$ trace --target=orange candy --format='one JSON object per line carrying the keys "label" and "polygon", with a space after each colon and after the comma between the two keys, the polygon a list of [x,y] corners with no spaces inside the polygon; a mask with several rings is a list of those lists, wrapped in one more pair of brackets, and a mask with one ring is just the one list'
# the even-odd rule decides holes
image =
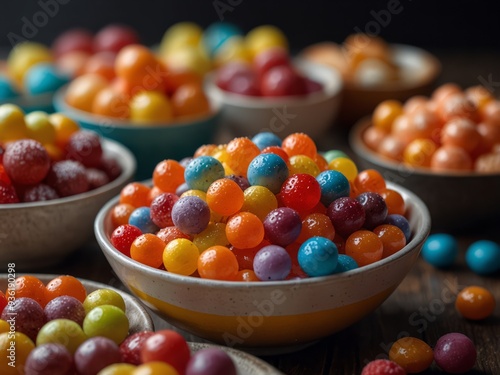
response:
{"label": "orange candy", "polygon": [[465,118],[455,118],[446,123],[442,129],[441,140],[444,145],[450,145],[460,147],[469,153],[477,147],[481,140],[481,136],[477,130],[476,125],[472,121]]}
{"label": "orange candy", "polygon": [[258,282],[261,281],[257,276],[253,270],[250,270],[247,269],[239,271],[238,272],[234,281],[254,282]]}
{"label": "orange candy", "polygon": [[472,169],[472,161],[470,155],[466,151],[459,147],[451,145],[446,145],[437,149],[433,155],[431,161],[431,168],[436,171],[468,171]]}
{"label": "orange candy", "polygon": [[16,284],[15,288],[15,298],[27,297],[33,299],[39,303],[44,308],[47,302],[45,294],[45,286],[43,282],[34,276],[29,275],[25,275],[16,278],[15,283]]}
{"label": "orange candy", "polygon": [[385,258],[397,252],[403,248],[406,244],[406,239],[404,234],[401,229],[396,226],[387,224],[383,224],[373,229],[373,232],[379,237],[383,244],[383,251],[382,258]]}
{"label": "orange candy", "polygon": [[382,259],[383,251],[383,244],[379,237],[373,232],[366,230],[360,230],[351,234],[347,239],[345,243],[345,254],[353,258],[360,267],[370,264]]}
{"label": "orange candy", "polygon": [[198,73],[187,70],[169,70],[167,73],[166,83],[167,85],[167,91],[170,93],[174,93],[177,89],[183,85],[189,84],[202,85],[203,81],[202,77]]}
{"label": "orange candy", "polygon": [[392,135],[388,135],[383,138],[378,145],[376,149],[379,154],[388,158],[399,161],[403,160],[403,158],[405,147],[405,143],[398,138]]}
{"label": "orange candy", "polygon": [[455,93],[457,94],[452,94],[445,98],[438,107],[438,113],[442,121],[445,122],[449,121],[454,118],[458,117],[462,118],[466,118],[474,121],[478,119],[478,113],[477,106],[462,93]]}
{"label": "orange candy", "polygon": [[175,116],[189,116],[206,114],[210,112],[210,104],[203,91],[201,84],[195,83],[186,83],[188,84],[181,85],[173,94],[171,98],[172,109]]}
{"label": "orange candy", "polygon": [[260,149],[249,139],[245,137],[237,138],[232,140],[227,144],[226,151],[228,155],[228,162],[229,166],[236,175],[247,176],[247,170],[250,163],[256,156],[260,154]]}
{"label": "orange candy", "polygon": [[370,126],[363,134],[363,140],[366,144],[367,146],[373,150],[376,150],[381,142],[388,134],[388,133],[383,130],[380,129],[373,126]]}
{"label": "orange candy", "polygon": [[154,268],[159,268],[163,263],[163,251],[166,245],[159,237],[153,234],[147,233],[141,235],[134,240],[131,246],[130,250],[130,254],[131,258],[139,262]]}
{"label": "orange candy", "polygon": [[481,320],[486,318],[494,312],[495,306],[495,300],[491,292],[482,287],[476,286],[469,286],[460,291],[456,298],[455,305],[456,309],[460,312],[461,315],[468,319],[475,320]]}
{"label": "orange candy", "polygon": [[136,208],[146,206],[148,206],[150,188],[143,184],[137,182],[133,182],[128,184],[121,190],[120,197],[120,203],[126,203],[131,205]]}
{"label": "orange candy", "polygon": [[430,167],[432,157],[438,146],[432,140],[428,139],[414,139],[405,149],[403,155],[403,159],[405,163],[411,166],[420,167]]}
{"label": "orange candy", "polygon": [[395,362],[399,365],[409,374],[422,372],[429,368],[433,361],[434,357],[432,348],[426,342],[414,337],[405,337],[396,341],[392,346],[389,352],[389,359]]}
{"label": "orange candy", "polygon": [[101,76],[109,81],[115,78],[115,71],[114,67],[115,61],[115,54],[110,52],[101,52],[93,55],[86,60],[85,64],[82,69],[84,74],[96,74]]}
{"label": "orange candy", "polygon": [[332,241],[335,237],[335,230],[329,217],[324,214],[320,213],[311,213],[305,217],[302,221],[302,227],[301,231],[297,240],[298,243],[302,243],[308,239],[315,236],[319,236],[327,238]]}
{"label": "orange candy", "polygon": [[68,104],[73,107],[84,111],[91,112],[92,110],[94,99],[99,92],[106,87],[108,83],[106,79],[101,76],[94,74],[87,74],[79,77],[72,81],[69,85],[66,94],[65,99]]}
{"label": "orange candy", "polygon": [[167,159],[157,164],[154,170],[153,175],[153,182],[155,186],[156,186],[164,192],[175,193],[176,189],[180,185],[184,182],[184,167],[180,163],[176,161],[171,159]]}
{"label": "orange candy", "polygon": [[368,169],[358,173],[356,177],[353,182],[354,188],[358,194],[369,191],[378,193],[386,189],[386,184],[384,179],[382,175],[377,171],[373,169]]}
{"label": "orange candy", "polygon": [[286,137],[282,142],[282,149],[287,153],[289,157],[297,155],[304,155],[314,159],[317,153],[317,149],[315,144],[313,140],[307,135],[303,133],[295,133]]}
{"label": "orange candy", "polygon": [[157,235],[166,245],[170,242],[175,239],[184,238],[190,240],[192,240],[190,236],[180,231],[177,227],[173,226],[169,226],[169,227],[162,228],[157,234]]}
{"label": "orange candy", "polygon": [[198,271],[201,278],[210,279],[231,281],[235,279],[237,275],[239,267],[236,257],[229,248],[222,246],[212,246],[201,253],[198,259]]}
{"label": "orange candy", "polygon": [[264,226],[260,219],[255,215],[249,212],[240,212],[230,217],[231,218],[227,221],[225,230],[227,238],[230,244],[241,249],[252,248],[259,245],[264,238]]}
{"label": "orange candy", "polygon": [[242,208],[244,201],[244,193],[236,182],[226,178],[222,178],[213,182],[209,187],[206,194],[206,201],[211,210],[223,216],[227,216],[235,214]]}
{"label": "orange candy", "polygon": [[395,214],[404,215],[405,211],[406,211],[405,204],[403,197],[397,191],[390,189],[386,189],[379,192],[379,193],[384,199],[386,203],[388,210],[388,215]]}
{"label": "orange candy", "polygon": [[127,119],[130,115],[129,101],[126,95],[116,90],[112,87],[106,87],[97,93],[94,99],[91,110],[94,114],[105,116],[122,119]]}
{"label": "orange candy", "polygon": [[213,144],[207,144],[199,147],[195,152],[193,156],[195,158],[201,156],[211,156],[217,149],[217,145]]}
{"label": "orange candy", "polygon": [[374,127],[386,132],[390,132],[392,125],[393,121],[399,116],[403,114],[403,108],[401,102],[394,100],[386,100],[378,105],[375,109],[372,118],[373,125]]}
{"label": "orange candy", "polygon": [[125,203],[121,203],[113,207],[111,214],[111,220],[114,228],[119,227],[117,226],[128,224],[128,221],[131,214],[135,209],[135,207],[129,204]]}
{"label": "orange candy", "polygon": [[66,275],[61,275],[48,282],[45,288],[45,299],[47,302],[57,297],[65,295],[71,296],[77,299],[83,303],[87,295],[86,289],[80,281],[76,278],[72,276]]}
{"label": "orange candy", "polygon": [[457,85],[453,83],[448,83],[441,86],[434,91],[431,99],[438,104],[440,104],[447,98],[451,95],[456,94],[461,92],[461,88]]}

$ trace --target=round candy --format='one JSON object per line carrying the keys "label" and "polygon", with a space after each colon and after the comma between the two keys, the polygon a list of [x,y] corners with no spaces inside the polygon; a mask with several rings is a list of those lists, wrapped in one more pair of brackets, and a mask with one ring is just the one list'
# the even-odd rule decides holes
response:
{"label": "round candy", "polygon": [[356,261],[351,257],[347,255],[343,254],[338,254],[337,266],[334,273],[340,273],[345,272],[358,268],[358,265]]}
{"label": "round candy", "polygon": [[335,237],[335,230],[332,224],[330,219],[325,214],[321,213],[311,213],[304,218],[302,222],[302,229],[297,242],[302,243],[308,239],[312,237],[318,236],[327,238],[332,241]]}
{"label": "round candy", "polygon": [[31,340],[35,341],[39,331],[46,322],[46,318],[43,309],[38,302],[31,298],[26,297],[16,298],[14,301],[9,303],[8,307],[3,310],[1,317],[4,321],[9,321],[12,317],[16,317],[14,321],[10,320],[13,324],[16,331],[27,335]]}
{"label": "round candy", "polygon": [[290,175],[302,173],[303,174],[309,174],[314,177],[317,177],[321,171],[318,165],[314,160],[314,159],[304,155],[295,155],[290,157],[289,162],[289,171]]}
{"label": "round candy", "polygon": [[327,209],[327,213],[336,231],[342,236],[346,236],[358,230],[363,226],[365,219],[365,212],[362,205],[355,199],[348,197],[341,197],[332,202]]}
{"label": "round candy", "polygon": [[202,232],[207,226],[210,220],[210,209],[207,203],[198,197],[194,196],[187,196],[179,199],[174,205],[172,209],[172,218],[174,225],[184,233],[189,234],[197,234]]}
{"label": "round candy", "polygon": [[394,100],[387,100],[380,103],[374,110],[372,118],[373,126],[387,132],[391,131],[392,124],[397,117],[403,114],[403,107],[401,102]]}
{"label": "round candy", "polygon": [[253,159],[260,154],[260,149],[249,139],[245,137],[240,137],[232,140],[226,145],[227,158],[226,162],[230,168],[234,173],[242,176],[247,177],[249,166]]}
{"label": "round candy", "polygon": [[229,246],[230,243],[226,235],[226,224],[224,223],[211,221],[208,225],[205,230],[198,234],[194,235],[192,240],[194,244],[198,249],[200,253],[212,246]]}
{"label": "round candy", "polygon": [[126,312],[126,305],[124,300],[120,293],[110,289],[98,289],[90,293],[89,293],[83,303],[84,308],[86,313],[88,313],[94,308],[98,306],[105,305],[111,305],[115,306]]}
{"label": "round candy", "polygon": [[372,229],[379,225],[383,224],[386,219],[388,213],[388,209],[385,201],[383,197],[377,193],[371,192],[365,192],[358,195],[356,199],[362,206],[365,213],[365,219],[364,226],[368,229]]}
{"label": "round candy", "polygon": [[130,257],[135,260],[139,262],[147,265],[151,267],[157,268],[162,265],[162,256],[165,244],[160,238],[155,235],[150,233],[146,233],[139,236],[134,240],[130,248]]}
{"label": "round candy", "polygon": [[111,305],[100,305],[88,312],[83,323],[83,329],[85,334],[89,337],[102,336],[114,341],[118,345],[127,337],[129,326],[129,321],[123,310],[118,307]]}
{"label": "round candy", "polygon": [[215,348],[209,348],[207,349],[203,349],[193,354],[186,368],[186,375],[237,375],[237,370],[233,361],[229,355],[221,349]]}
{"label": "round candy", "polygon": [[460,147],[453,145],[443,145],[436,150],[433,155],[431,161],[431,168],[436,171],[448,171],[452,170],[457,171],[466,171],[472,169],[472,160],[469,154],[465,150]]}
{"label": "round candy", "polygon": [[275,26],[269,25],[263,25],[255,28],[249,31],[246,36],[246,41],[247,47],[252,57],[256,57],[259,53],[264,51],[273,47],[280,47],[284,49],[288,49],[288,44],[287,39],[283,32]]}
{"label": "round candy", "polygon": [[432,349],[426,342],[414,337],[405,337],[396,341],[392,346],[389,352],[389,359],[397,363],[408,373],[419,373],[429,368],[433,361],[434,357]]}
{"label": "round candy", "polygon": [[238,212],[244,204],[244,193],[236,182],[226,178],[222,178],[213,182],[209,187],[207,191],[206,198],[207,203],[211,210],[223,216],[229,216]]}
{"label": "round candy", "polygon": [[384,359],[380,359],[369,362],[363,369],[360,375],[380,375],[384,374],[399,375],[406,375],[406,371],[400,366],[396,363],[392,361]]}
{"label": "round candy", "polygon": [[33,349],[29,354],[26,360],[24,371],[25,375],[65,375],[71,373],[73,369],[73,357],[65,347],[59,344],[52,343],[39,346]]}
{"label": "round candy", "polygon": [[138,124],[159,123],[163,123],[171,121],[173,114],[172,105],[166,95],[158,91],[141,91],[133,96],[130,102],[130,119]]}
{"label": "round candy", "polygon": [[264,73],[260,81],[260,87],[261,95],[265,97],[272,97],[295,96],[306,94],[305,80],[290,66],[275,66]]}
{"label": "round candy", "polygon": [[85,375],[94,375],[109,365],[120,362],[121,358],[118,345],[110,339],[103,337],[92,337],[80,345],[74,355],[74,362],[78,374]]}
{"label": "round candy", "polygon": [[87,338],[80,325],[72,320],[64,319],[55,319],[45,324],[40,330],[36,338],[36,343],[37,347],[47,343],[61,344],[73,355],[77,349]]}
{"label": "round candy", "polygon": [[476,273],[482,275],[487,275],[492,274],[500,270],[500,246],[494,242],[486,240],[481,240],[471,244],[467,250],[465,259],[468,266]]}
{"label": "round candy", "polygon": [[62,275],[55,278],[48,282],[45,288],[45,298],[47,302],[59,296],[66,295],[72,296],[78,300],[83,303],[87,295],[86,290],[81,281],[74,277],[69,275]]}
{"label": "round candy", "polygon": [[275,154],[260,154],[252,160],[248,167],[247,177],[251,185],[259,185],[268,188],[273,194],[278,194],[284,181],[288,178],[288,166],[282,158]]}
{"label": "round candy", "polygon": [[129,218],[129,224],[138,228],[143,233],[156,233],[159,229],[157,225],[153,221],[151,218],[151,211],[149,207],[139,207],[132,212]]}
{"label": "round candy", "polygon": [[262,222],[270,212],[278,207],[278,202],[275,195],[267,188],[263,186],[255,185],[247,188],[244,192],[244,202],[241,211],[249,212],[255,214]]}
{"label": "round candy", "polygon": [[[143,363],[154,362],[154,363],[163,362],[163,365],[168,364],[176,370],[178,374],[184,374],[188,362],[191,355],[189,347],[185,339],[177,332],[170,330],[160,330],[155,333],[145,340],[141,349],[141,360]],[[144,374],[156,374],[173,375],[176,373],[163,369],[163,371],[153,372],[144,372]],[[136,370],[136,374],[141,374],[140,370]]]}
{"label": "round candy", "polygon": [[136,365],[141,365],[140,352],[142,345],[146,340],[155,333],[151,331],[141,331],[130,335],[120,344],[120,351],[122,358],[122,362],[129,364]]}
{"label": "round candy", "polygon": [[339,150],[331,150],[324,153],[323,156],[327,162],[328,163],[329,163],[333,160],[340,157],[344,157],[347,158],[348,156],[343,151]]}
{"label": "round candy", "polygon": [[185,181],[184,176],[185,171],[185,167],[178,162],[169,158],[168,160],[164,160],[158,163],[155,168],[153,174],[153,183],[164,192],[174,193],[178,187],[180,185]]}
{"label": "round candy", "polygon": [[408,221],[404,216],[396,214],[391,214],[393,215],[388,215],[386,219],[386,223],[389,224],[394,225],[401,229],[405,236],[407,244],[410,240],[411,236],[411,229]]}
{"label": "round candy", "polygon": [[351,234],[347,239],[345,245],[345,253],[353,258],[360,267],[373,263],[381,259],[383,255],[383,244],[379,237],[373,232],[366,230],[360,230]]}
{"label": "round candy", "polygon": [[84,307],[80,301],[73,297],[64,295],[55,298],[48,302],[44,309],[44,311],[47,321],[58,319],[69,319],[74,321],[82,326],[86,311]]}
{"label": "round candy", "polygon": [[240,249],[252,248],[260,244],[264,238],[264,226],[261,220],[255,215],[249,212],[239,212],[228,219],[225,229],[226,235],[230,244]]}
{"label": "round candy", "polygon": [[135,44],[139,42],[138,36],[134,29],[124,25],[114,24],[110,24],[99,31],[94,37],[93,43],[94,51],[99,52],[105,51],[117,53],[124,47],[131,44]]}
{"label": "round candy", "polygon": [[43,145],[35,140],[26,139],[20,140],[10,144],[7,148],[3,156],[3,165],[7,173],[14,183],[26,185],[33,185],[42,181],[48,174],[50,167],[50,159]]}
{"label": "round candy", "polygon": [[291,259],[288,253],[283,247],[275,245],[270,245],[264,247],[258,251],[254,258],[253,265],[254,272],[260,280],[274,281],[279,280],[284,280],[290,273],[292,265]]}
{"label": "round candy", "polygon": [[252,142],[261,150],[263,150],[268,147],[275,146],[281,146],[282,140],[275,134],[271,132],[262,132],[257,134],[252,138]]}
{"label": "round candy", "polygon": [[475,320],[481,320],[486,318],[494,312],[495,306],[495,300],[493,294],[485,288],[477,286],[470,286],[461,290],[457,296],[455,303],[455,307],[459,311],[461,315],[468,319]]}
{"label": "round candy", "polygon": [[198,259],[198,271],[201,278],[220,280],[235,280],[239,267],[236,257],[229,248],[222,246],[212,246],[201,253]]}
{"label": "round candy", "polygon": [[403,248],[406,244],[406,239],[403,232],[396,226],[387,224],[383,224],[373,229],[373,232],[379,237],[383,244],[383,253],[382,258],[385,258],[389,256],[394,254]]}
{"label": "round candy", "polygon": [[160,46],[160,53],[164,55],[171,51],[184,47],[186,45],[193,46],[197,46],[200,42],[202,35],[203,31],[200,26],[195,23],[191,22],[179,22],[169,27],[163,36]]}
{"label": "round candy", "polygon": [[103,89],[107,87],[109,83],[104,77],[96,74],[87,74],[76,78],[70,83],[66,92],[65,99],[68,105],[84,111],[91,112],[96,95]]}
{"label": "round candy", "polygon": [[184,177],[186,182],[190,188],[200,190],[206,192],[211,184],[215,181],[224,177],[225,174],[224,169],[220,161],[210,156],[199,156],[191,161],[187,166],[184,172]]}
{"label": "round candy", "polygon": [[350,159],[346,157],[338,157],[329,162],[328,166],[331,170],[335,170],[341,172],[349,181],[353,181],[358,174],[358,170],[354,162]]}
{"label": "round candy", "polygon": [[200,252],[196,245],[192,242],[184,238],[180,238],[171,241],[168,243],[163,252],[163,263],[167,271],[177,274],[185,275],[187,276],[192,274],[196,271],[198,259]]}
{"label": "round candy", "polygon": [[265,231],[265,238],[269,240],[273,244],[285,247],[286,246],[292,243],[297,239],[301,232],[302,222],[300,217],[296,211],[287,207],[280,207],[270,212],[266,217],[263,223]]}
{"label": "round candy", "polygon": [[154,224],[160,228],[164,228],[173,225],[172,216],[172,208],[179,198],[177,195],[170,193],[162,193],[152,200],[150,207],[150,217]]}
{"label": "round candy", "polygon": [[338,259],[338,250],[335,244],[329,239],[322,237],[312,237],[304,242],[300,247],[298,253],[298,262],[301,267],[308,275],[312,277],[329,275],[334,273],[337,267]]}
{"label": "round candy", "polygon": [[433,234],[428,237],[422,248],[422,256],[427,262],[436,267],[442,267],[444,268],[449,267],[455,263],[458,255],[458,244],[456,239],[452,236],[448,234]]}
{"label": "round candy", "polygon": [[202,41],[204,46],[210,55],[213,56],[224,43],[234,36],[242,35],[243,34],[240,28],[233,24],[226,22],[217,22],[208,26],[205,30],[203,34]]}
{"label": "round candy", "polygon": [[384,179],[382,175],[377,171],[373,169],[370,169],[359,172],[353,182],[355,190],[359,193],[366,192],[370,191],[379,193],[386,189],[386,184]]}
{"label": "round candy", "polygon": [[327,170],[320,173],[316,178],[320,186],[321,190],[321,203],[328,207],[332,202],[339,198],[344,197],[348,197],[350,193],[350,187],[349,182],[345,176],[340,172],[331,170]]}
{"label": "round candy", "polygon": [[2,75],[0,75],[0,100],[5,101],[3,100],[15,98],[20,95],[19,91],[17,89],[10,80],[6,77]]}
{"label": "round candy", "polygon": [[434,348],[434,360],[439,367],[446,372],[454,374],[459,374],[467,372],[473,368],[476,360],[477,354],[474,344],[468,337],[460,333],[449,333],[439,338]]}
{"label": "round candy", "polygon": [[311,210],[319,203],[321,196],[321,187],[317,180],[312,176],[308,174],[295,174],[288,178],[283,184],[281,188],[280,197],[281,201],[288,207],[300,212]]}
{"label": "round candy", "polygon": [[45,63],[33,65],[27,72],[24,77],[24,86],[27,92],[32,95],[54,92],[64,85],[69,81],[68,78],[59,73],[54,65]]}

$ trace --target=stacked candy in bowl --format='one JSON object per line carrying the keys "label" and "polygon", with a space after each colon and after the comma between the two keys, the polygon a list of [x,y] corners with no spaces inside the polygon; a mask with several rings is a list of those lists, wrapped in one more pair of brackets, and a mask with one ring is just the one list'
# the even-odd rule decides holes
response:
{"label": "stacked candy in bowl", "polygon": [[[206,338],[228,344],[247,346],[286,346],[308,342],[341,329],[359,319],[384,300],[408,272],[429,230],[427,211],[419,199],[407,191],[385,181],[376,170],[358,171],[354,162],[337,151],[326,154],[328,161],[319,153],[313,140],[305,133],[294,133],[282,140],[272,133],[259,133],[253,138],[235,138],[226,144],[201,146],[190,159],[160,161],[155,168],[151,185],[135,182],[124,187],[119,196],[103,207],[95,222],[96,237],[109,262],[122,281],[148,305],[178,326]],[[249,337],[239,335],[240,320],[260,313],[263,323],[255,326]],[[269,300],[271,311],[262,312],[258,301]],[[289,325],[298,318],[304,323],[291,330]],[[367,291],[364,286],[369,282],[377,286]],[[199,321],[210,322],[200,327]]]}

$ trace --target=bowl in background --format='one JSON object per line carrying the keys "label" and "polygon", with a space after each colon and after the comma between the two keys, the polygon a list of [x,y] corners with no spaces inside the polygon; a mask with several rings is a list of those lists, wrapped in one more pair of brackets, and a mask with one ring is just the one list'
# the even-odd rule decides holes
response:
{"label": "bowl in background", "polygon": [[[89,280],[78,278],[84,286],[88,294],[98,289],[110,289],[120,294],[124,300],[126,308],[126,314],[129,320],[129,334],[140,332],[146,330],[154,331],[154,324],[148,312],[137,299],[122,290],[109,286],[109,285]],[[31,274],[39,279],[45,284],[60,275],[40,274]],[[7,289],[9,274],[2,274],[0,277],[0,290],[4,291]]]}
{"label": "bowl in background", "polygon": [[140,180],[150,178],[157,163],[165,159],[172,159],[179,160],[185,157],[192,156],[198,147],[204,144],[213,143],[218,128],[219,108],[214,104],[212,113],[206,116],[189,118],[172,122],[167,124],[135,125],[131,121],[114,119],[109,117],[100,116],[76,109],[67,104],[64,99],[66,86],[57,92],[54,98],[54,105],[57,111],[66,114],[79,123],[82,128],[92,130],[103,136],[121,143],[130,149],[137,159],[137,168],[136,179]]}
{"label": "bowl in background", "polygon": [[412,267],[430,230],[430,218],[424,203],[413,193],[389,182],[388,186],[400,192],[406,201],[408,217],[413,235],[406,247],[393,255],[371,265],[336,275],[297,280],[252,283],[219,281],[178,275],[144,265],[126,256],[113,247],[110,241],[112,227],[110,214],[112,209],[118,202],[118,196],[104,206],[96,218],[95,225],[96,238],[109,263],[120,280],[151,309],[172,324],[202,338],[228,346],[239,347],[257,354],[274,354],[297,350],[317,340],[339,331],[353,324],[377,308],[396,288]]}
{"label": "bowl in background", "polygon": [[318,139],[330,129],[337,114],[340,101],[340,93],[342,85],[342,79],[336,71],[314,63],[298,60],[293,65],[306,76],[322,84],[324,89],[306,96],[270,97],[255,97],[236,94],[222,90],[215,83],[215,74],[208,74],[205,86],[208,97],[221,105],[221,125],[222,129],[231,133],[231,138],[237,136],[246,136],[251,137],[260,132],[265,131],[272,132],[283,138],[290,134],[297,132],[305,132],[314,139]]}
{"label": "bowl in background", "polygon": [[93,223],[96,215],[102,206],[110,199],[120,193],[122,187],[132,180],[136,167],[135,158],[129,150],[117,142],[106,139],[101,139],[104,154],[117,160],[122,168],[121,175],[106,185],[81,194],[47,201],[27,203],[6,204],[0,205],[0,264],[15,263],[18,269],[35,269],[59,262],[66,256],[83,245],[92,235]]}
{"label": "bowl in background", "polygon": [[364,168],[374,168],[381,172],[386,180],[395,182],[412,191],[422,199],[429,209],[432,220],[433,229],[457,230],[483,224],[488,221],[500,219],[500,200],[497,195],[500,190],[500,174],[482,174],[474,172],[434,172],[430,170],[421,168],[412,168],[406,165],[382,157],[368,147],[362,139],[363,134],[370,125],[371,120],[367,118],[358,122],[351,131],[349,138],[350,145],[358,159],[358,164]]}
{"label": "bowl in background", "polygon": [[[350,126],[361,118],[371,113],[380,102],[391,99],[403,101],[413,96],[430,94],[441,70],[441,65],[438,59],[427,51],[413,46],[398,44],[390,44],[393,61],[401,70],[403,80],[390,81],[378,84],[364,86],[349,80],[345,80],[343,90],[338,122],[346,126]],[[328,46],[337,46],[333,43],[326,42],[318,44],[316,48],[326,48],[326,57],[315,53],[314,46],[303,51],[302,56],[307,59],[318,63],[322,62],[335,69],[335,66],[328,65]]]}
{"label": "bowl in background", "polygon": [[45,94],[33,95],[24,95],[12,98],[5,100],[0,100],[0,105],[8,103],[14,104],[20,107],[24,112],[28,113],[34,111],[43,111],[49,113],[49,114],[54,112],[53,99],[54,93],[43,93]]}

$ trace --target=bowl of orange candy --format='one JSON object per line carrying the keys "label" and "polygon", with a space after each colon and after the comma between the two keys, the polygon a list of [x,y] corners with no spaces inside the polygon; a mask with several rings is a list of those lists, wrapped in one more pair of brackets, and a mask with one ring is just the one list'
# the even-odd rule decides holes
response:
{"label": "bowl of orange candy", "polygon": [[500,188],[500,102],[483,86],[475,86],[462,90],[457,84],[447,83],[436,89],[430,97],[416,96],[403,103],[395,100],[384,101],[378,105],[370,118],[363,119],[355,125],[350,134],[350,144],[364,167],[378,168],[386,178],[412,190],[427,204],[435,227],[457,229],[498,219],[500,211],[500,202],[496,197]]}
{"label": "bowl of orange candy", "polygon": [[54,99],[54,104],[58,111],[66,113],[79,122],[82,127],[93,130],[102,135],[115,140],[127,146],[137,157],[139,178],[150,176],[158,160],[169,158],[180,159],[192,154],[200,145],[211,142],[216,131],[218,111],[217,105],[212,105],[205,95],[202,86],[202,76],[190,70],[172,69],[148,48],[138,44],[131,44],[122,48],[116,55],[110,68],[81,75],[57,93]]}

